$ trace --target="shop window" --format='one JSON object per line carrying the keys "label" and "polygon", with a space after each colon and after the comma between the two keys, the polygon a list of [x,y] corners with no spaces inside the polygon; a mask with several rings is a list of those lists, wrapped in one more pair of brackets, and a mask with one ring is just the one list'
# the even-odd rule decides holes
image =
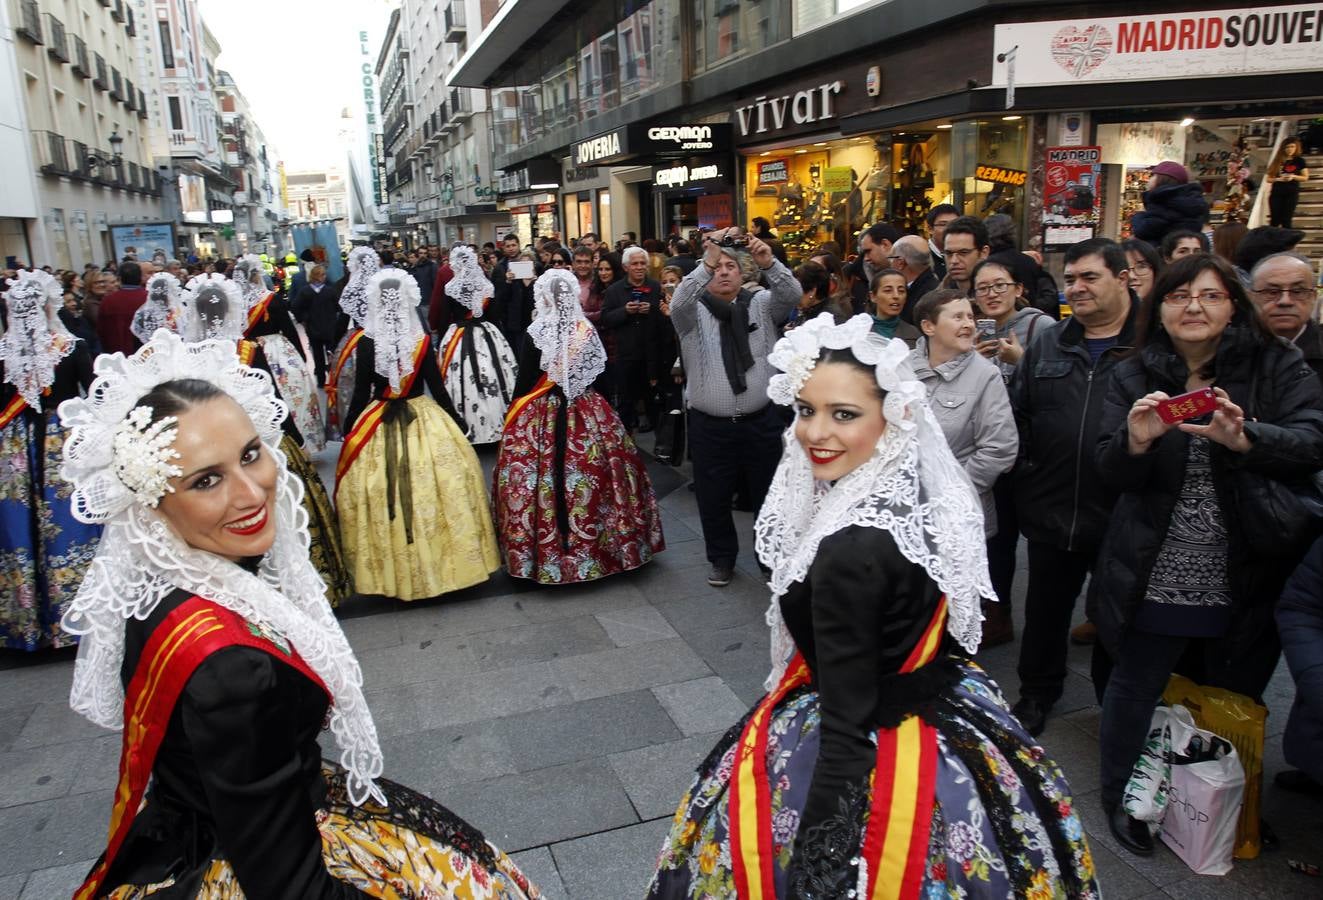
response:
{"label": "shop window", "polygon": [[609,189],[603,188],[598,191],[598,207],[599,213],[597,233],[601,239],[609,243],[612,232],[611,205],[611,199]]}
{"label": "shop window", "polygon": [[890,189],[887,204],[887,219],[903,231],[926,235],[926,216],[932,206],[952,201],[950,139],[948,131],[895,132],[890,139]]}
{"label": "shop window", "polygon": [[571,54],[556,61],[544,77],[543,86],[543,110],[549,122],[557,125],[570,124],[577,121],[579,117],[576,78],[575,55]]}
{"label": "shop window", "polygon": [[964,214],[984,217],[999,213],[1009,214],[1021,225],[1024,221],[1028,164],[1027,130],[1023,121],[978,121],[957,122],[951,130],[952,201]]}
{"label": "shop window", "polygon": [[694,7],[693,59],[696,73],[707,70],[774,45],[789,38],[791,33],[791,0],[692,0]]}
{"label": "shop window", "polygon": [[490,101],[492,116],[492,128],[498,152],[504,152],[519,145],[519,124],[518,93],[516,88],[501,88],[490,91]]}

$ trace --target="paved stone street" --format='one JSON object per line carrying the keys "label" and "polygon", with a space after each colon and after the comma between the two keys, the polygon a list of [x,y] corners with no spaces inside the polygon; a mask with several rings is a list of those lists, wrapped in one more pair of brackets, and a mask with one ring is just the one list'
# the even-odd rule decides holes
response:
{"label": "paved stone street", "polygon": [[[499,575],[486,585],[434,602],[410,605],[358,597],[343,611],[344,627],[362,663],[390,777],[439,798],[511,853],[551,899],[620,900],[641,896],[676,804],[700,758],[757,697],[767,668],[766,593],[751,555],[751,518],[745,514],[746,548],[736,580],[725,590],[709,589],[694,497],[676,470],[650,464],[664,514],[667,550],[643,570],[596,584],[557,589],[533,587]],[[4,650],[0,665],[0,900],[67,898],[102,848],[118,755],[118,739],[75,716],[66,705],[73,656],[67,652],[30,658]],[[1070,683],[1042,742],[1065,769],[1085,817],[1103,889],[1109,900],[1144,897],[1219,898],[1323,897],[1323,881],[1288,871],[1288,857],[1323,864],[1323,804],[1272,788],[1271,775],[1283,767],[1279,740],[1294,689],[1283,664],[1271,688],[1263,814],[1281,836],[1282,849],[1242,863],[1227,878],[1196,877],[1164,847],[1149,861],[1127,855],[1108,835],[1098,802],[1097,743],[1099,713],[1088,678],[1089,650],[1072,647]],[[984,663],[1014,699],[1016,644],[985,653]],[[327,477],[337,444],[318,460]],[[484,465],[490,471],[495,452],[483,451]]]}

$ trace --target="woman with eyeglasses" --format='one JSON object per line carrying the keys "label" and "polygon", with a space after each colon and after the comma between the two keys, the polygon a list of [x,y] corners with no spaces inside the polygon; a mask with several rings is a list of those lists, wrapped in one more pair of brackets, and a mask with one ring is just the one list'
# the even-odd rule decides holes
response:
{"label": "woman with eyeglasses", "polygon": [[[1090,585],[1088,611],[1099,632],[1095,653],[1105,652],[1114,666],[1104,693],[1100,736],[1102,799],[1113,835],[1131,852],[1148,856],[1154,845],[1146,823],[1133,820],[1121,806],[1126,783],[1146,741],[1153,710],[1178,662],[1184,655],[1183,675],[1259,699],[1277,664],[1280,648],[1273,620],[1274,602],[1307,546],[1308,536],[1281,529],[1265,541],[1263,533],[1290,505],[1290,493],[1301,488],[1323,465],[1323,389],[1296,347],[1276,339],[1261,324],[1235,271],[1219,257],[1202,254],[1179,259],[1159,275],[1142,316],[1136,353],[1116,366],[1104,405],[1097,457],[1099,475],[1119,495]],[[1169,399],[1208,388],[1215,397],[1212,412],[1172,423],[1196,409]]]}
{"label": "woman with eyeglasses", "polygon": [[1133,238],[1123,241],[1121,245],[1127,257],[1130,287],[1142,302],[1147,298],[1153,287],[1156,278],[1163,268],[1162,258],[1156,249],[1146,241]]}

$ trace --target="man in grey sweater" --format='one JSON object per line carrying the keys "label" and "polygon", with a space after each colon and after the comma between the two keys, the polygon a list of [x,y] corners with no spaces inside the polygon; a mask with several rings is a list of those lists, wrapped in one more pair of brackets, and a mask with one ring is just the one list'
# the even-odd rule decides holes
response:
{"label": "man in grey sweater", "polygon": [[[791,271],[774,258],[770,246],[753,236],[731,246],[728,239],[743,240],[737,227],[705,234],[702,260],[675,290],[670,306],[671,321],[678,335],[687,379],[690,443],[696,494],[708,560],[712,565],[708,583],[719,588],[729,584],[740,546],[731,510],[736,487],[741,487],[756,510],[761,505],[780,458],[783,421],[766,394],[773,369],[766,359],[803,291]],[[768,287],[753,292],[742,287],[741,261],[748,255],[758,266]]]}

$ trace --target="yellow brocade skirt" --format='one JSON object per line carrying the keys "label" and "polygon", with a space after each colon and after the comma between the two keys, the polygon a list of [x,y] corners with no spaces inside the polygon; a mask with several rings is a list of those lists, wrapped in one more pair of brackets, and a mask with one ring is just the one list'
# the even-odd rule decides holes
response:
{"label": "yellow brocade skirt", "polygon": [[304,486],[302,505],[309,516],[310,556],[315,568],[325,582],[327,599],[334,608],[353,594],[352,580],[346,562],[336,513],[315,467],[291,436],[287,434],[282,437],[280,448],[286,457],[289,470],[297,476]]}
{"label": "yellow brocade skirt", "polygon": [[408,409],[391,411],[339,481],[336,497],[341,533],[354,584],[359,593],[384,595],[408,601],[436,596],[486,581],[500,566],[500,558],[478,456],[454,421],[429,397],[421,396],[402,402]]}

